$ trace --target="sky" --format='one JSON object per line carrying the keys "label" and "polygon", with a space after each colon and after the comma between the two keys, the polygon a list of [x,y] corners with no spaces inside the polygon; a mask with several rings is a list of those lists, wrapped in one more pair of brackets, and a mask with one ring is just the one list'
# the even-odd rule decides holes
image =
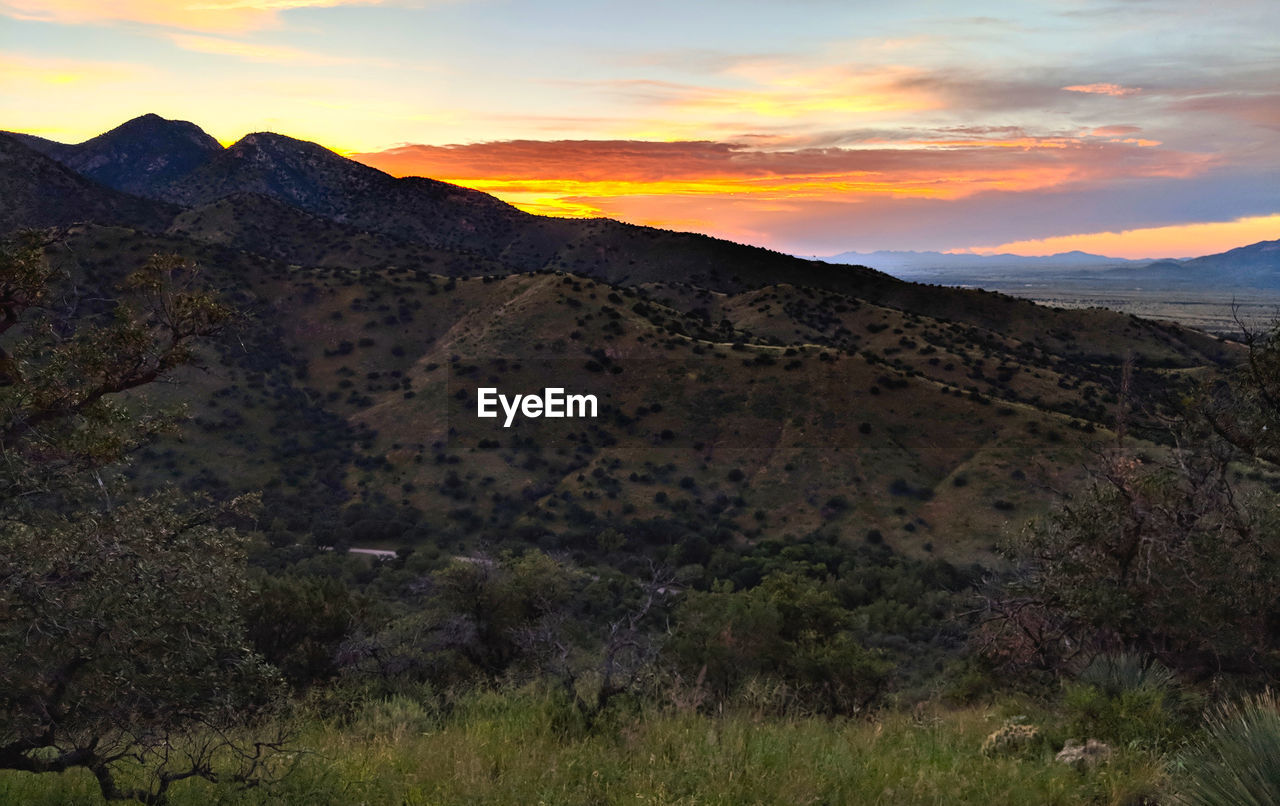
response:
{"label": "sky", "polygon": [[645,3],[582,0],[0,0],[0,127],[77,143],[145,112],[195,122],[225,144],[258,130],[309,139],[395,175],[424,175],[488,191],[532,213],[607,217],[641,224],[696,231],[803,255],[894,249],[1042,254],[1077,249],[1130,258],[1199,255],[1280,236],[1280,3],[1269,0],[1044,0],[1017,2],[863,2],[855,0],[649,0]]}

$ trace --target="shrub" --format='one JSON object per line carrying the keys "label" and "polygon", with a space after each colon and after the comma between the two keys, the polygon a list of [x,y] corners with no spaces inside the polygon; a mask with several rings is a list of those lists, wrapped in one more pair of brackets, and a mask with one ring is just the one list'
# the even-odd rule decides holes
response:
{"label": "shrub", "polygon": [[365,704],[351,725],[352,732],[366,742],[378,740],[395,742],[407,735],[419,735],[439,726],[439,716],[419,698],[398,694],[383,699],[374,699]]}
{"label": "shrub", "polygon": [[1119,696],[1127,691],[1143,690],[1168,691],[1176,685],[1176,677],[1171,670],[1159,663],[1130,652],[1125,652],[1117,654],[1100,655],[1092,660],[1078,676],[1079,682],[1096,687],[1109,696]]}
{"label": "shrub", "polygon": [[1182,691],[1174,674],[1161,664],[1131,652],[1096,657],[1080,674],[1075,682],[1066,685],[1064,701],[1071,731],[1082,739],[1096,738],[1115,743],[1143,746],[1158,749],[1183,740],[1194,722],[1198,709],[1198,697]]}
{"label": "shrub", "polygon": [[[802,711],[849,715],[863,710],[878,698],[889,678],[892,665],[881,651],[865,647],[852,635],[853,616],[830,591],[814,580],[788,573],[774,573],[753,589],[734,592],[730,583],[718,583],[708,592],[690,592],[682,603],[675,619],[677,626],[666,649],[681,673],[698,680],[721,703],[734,698],[751,706],[782,710],[798,706]],[[777,693],[781,685],[791,693],[787,698],[759,697],[761,689]]]}
{"label": "shrub", "polygon": [[1178,761],[1183,774],[1177,786],[1179,803],[1197,806],[1242,806],[1280,803],[1280,704],[1272,692],[1267,693],[1239,704],[1219,707],[1208,717],[1205,737],[1193,745]]}
{"label": "shrub", "polygon": [[1039,744],[1040,730],[1034,725],[1008,721],[1001,728],[991,734],[984,740],[981,750],[984,756],[1012,755],[1022,755]]}

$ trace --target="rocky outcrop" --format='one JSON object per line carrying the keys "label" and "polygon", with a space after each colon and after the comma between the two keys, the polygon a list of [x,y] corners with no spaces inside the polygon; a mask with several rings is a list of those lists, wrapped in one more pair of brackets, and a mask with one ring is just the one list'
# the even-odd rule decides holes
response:
{"label": "rocky outcrop", "polygon": [[1088,739],[1083,745],[1074,740],[1068,740],[1055,758],[1057,762],[1070,765],[1078,769],[1091,769],[1109,760],[1113,754],[1111,748],[1106,744],[1094,739]]}

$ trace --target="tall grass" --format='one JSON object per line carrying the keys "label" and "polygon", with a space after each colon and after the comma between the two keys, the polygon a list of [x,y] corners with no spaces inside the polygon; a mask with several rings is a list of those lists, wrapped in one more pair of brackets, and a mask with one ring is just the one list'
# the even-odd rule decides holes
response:
{"label": "tall grass", "polygon": [[[1123,753],[1111,766],[1084,774],[1052,762],[1052,749],[1026,757],[987,757],[980,752],[984,738],[1000,725],[1005,715],[974,708],[928,715],[893,713],[874,720],[843,721],[818,718],[765,718],[749,713],[704,714],[655,710],[626,714],[586,729],[561,696],[527,692],[467,694],[446,709],[402,699],[372,704],[345,723],[312,719],[304,725],[299,745],[308,749],[295,771],[277,786],[248,792],[196,783],[175,790],[174,806],[301,804],[311,806],[465,804],[552,804],[570,806],[597,804],[876,804],[891,805],[991,804],[1053,806],[1136,803],[1156,789],[1161,773],[1151,756]],[[88,775],[52,777],[0,774],[0,803],[98,804]]]}
{"label": "tall grass", "polygon": [[1207,721],[1206,735],[1184,755],[1179,764],[1183,771],[1179,784],[1180,802],[1194,806],[1273,806],[1280,803],[1280,706],[1274,693],[1268,692],[1238,704],[1222,706],[1211,713]]}

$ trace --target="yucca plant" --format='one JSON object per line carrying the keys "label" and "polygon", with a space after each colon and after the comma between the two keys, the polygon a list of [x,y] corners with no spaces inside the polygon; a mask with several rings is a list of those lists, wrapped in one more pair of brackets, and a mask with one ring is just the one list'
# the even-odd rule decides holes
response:
{"label": "yucca plant", "polygon": [[1268,692],[1238,704],[1221,706],[1212,711],[1207,720],[1205,736],[1191,747],[1179,760],[1183,773],[1179,785],[1179,802],[1191,806],[1273,806],[1280,803],[1280,706],[1274,693]]}
{"label": "yucca plant", "polygon": [[1133,653],[1098,656],[1080,672],[1076,680],[1065,684],[1063,704],[1069,717],[1069,728],[1079,741],[1092,738],[1111,743],[1157,749],[1164,749],[1179,744],[1199,718],[1199,699],[1182,688],[1174,673],[1154,660]]}
{"label": "yucca plant", "polygon": [[1158,662],[1136,653],[1122,652],[1097,656],[1078,675],[1079,682],[1094,686],[1112,698],[1133,691],[1164,692],[1173,687],[1177,679],[1172,671]]}

